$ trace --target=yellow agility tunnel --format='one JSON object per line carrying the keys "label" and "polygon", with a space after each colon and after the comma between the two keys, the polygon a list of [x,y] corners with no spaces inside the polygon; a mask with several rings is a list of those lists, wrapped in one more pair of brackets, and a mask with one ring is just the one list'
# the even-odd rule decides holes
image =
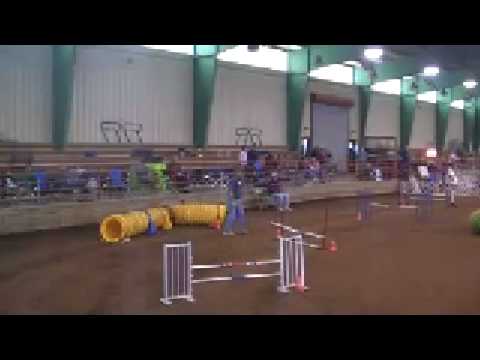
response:
{"label": "yellow agility tunnel", "polygon": [[180,205],[175,205],[170,208],[175,225],[210,225],[218,219],[222,225],[225,219],[227,210],[225,205],[213,205],[191,204],[184,204]]}
{"label": "yellow agility tunnel", "polygon": [[146,210],[147,213],[158,228],[162,228],[164,230],[171,230],[172,228],[172,224],[169,211],[165,208],[151,208]]}
{"label": "yellow agility tunnel", "polygon": [[160,228],[167,230],[173,228],[168,210],[164,208],[153,208],[146,211],[135,211],[124,214],[116,214],[108,216],[103,220],[100,226],[100,232],[103,240],[108,243],[114,243],[133,236],[141,234],[147,231],[149,222],[149,216],[151,217],[153,222]]}

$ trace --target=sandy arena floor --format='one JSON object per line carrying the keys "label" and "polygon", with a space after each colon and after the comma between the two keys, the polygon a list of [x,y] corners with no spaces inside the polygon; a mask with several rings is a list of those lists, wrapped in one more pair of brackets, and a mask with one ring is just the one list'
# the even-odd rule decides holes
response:
{"label": "sandy arena floor", "polygon": [[[412,210],[378,210],[370,223],[357,223],[355,214],[356,200],[335,200],[330,203],[328,235],[338,243],[339,251],[335,253],[306,249],[306,282],[312,289],[305,293],[280,294],[276,292],[276,279],[263,279],[195,285],[195,304],[180,301],[169,307],[162,305],[162,244],[166,241],[192,240],[195,263],[206,264],[227,261],[241,261],[276,257],[278,250],[277,242],[273,241],[274,230],[268,223],[277,215],[272,211],[252,211],[247,214],[250,231],[249,235],[224,238],[218,231],[199,227],[179,227],[167,233],[162,232],[154,237],[141,236],[119,246],[106,246],[98,240],[98,226],[9,236],[0,239],[0,313],[19,314],[340,314],[480,314],[480,238],[471,234],[468,224],[468,214],[480,205],[479,199],[460,199],[458,209],[446,208],[444,202],[436,202],[433,217],[430,221],[417,221]],[[325,201],[297,205],[288,218],[288,224],[310,231],[322,231]],[[203,271],[204,276],[229,273],[229,269]],[[393,197],[376,200],[393,203]]]}

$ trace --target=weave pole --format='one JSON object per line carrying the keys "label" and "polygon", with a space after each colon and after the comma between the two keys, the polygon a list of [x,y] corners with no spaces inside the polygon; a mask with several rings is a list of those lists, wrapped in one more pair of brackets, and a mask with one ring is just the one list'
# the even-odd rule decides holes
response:
{"label": "weave pole", "polygon": [[[179,244],[164,244],[163,253],[163,296],[160,301],[166,305],[171,305],[173,300],[183,299],[192,302],[194,301],[193,292],[193,285],[197,284],[217,282],[279,277],[279,283],[277,289],[278,292],[287,293],[293,288],[302,292],[308,289],[305,285],[304,245],[301,235],[288,238],[281,238],[279,242],[279,258],[273,259],[260,260],[237,262],[225,262],[217,264],[201,265],[193,265],[192,250],[191,242]],[[279,267],[279,271],[269,273],[247,274],[231,274],[227,276],[219,276],[195,279],[193,274],[193,270],[232,268],[236,266],[252,267],[257,266],[266,266],[278,263]]]}

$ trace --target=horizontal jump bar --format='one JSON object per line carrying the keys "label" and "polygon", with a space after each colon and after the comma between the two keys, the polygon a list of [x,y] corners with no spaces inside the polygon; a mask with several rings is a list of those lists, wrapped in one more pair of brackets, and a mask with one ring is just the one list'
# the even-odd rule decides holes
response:
{"label": "horizontal jump bar", "polygon": [[242,274],[234,276],[218,277],[211,277],[199,279],[192,280],[193,285],[194,284],[202,283],[226,281],[241,280],[260,278],[270,278],[278,276],[280,276],[280,273],[273,273],[271,274]]}
{"label": "horizontal jump bar", "polygon": [[280,263],[280,259],[270,259],[272,260],[257,261],[235,262],[228,262],[219,264],[203,265],[192,265],[192,269],[210,269],[223,268],[227,268],[235,266],[259,266],[271,264],[275,264]]}
{"label": "horizontal jump bar", "polygon": [[299,230],[289,226],[284,225],[280,223],[277,223],[272,221],[271,223],[273,226],[282,228],[282,229],[292,233],[299,234],[306,237],[312,237],[318,239],[323,239],[327,237],[324,235],[319,234],[311,232],[302,232]]}

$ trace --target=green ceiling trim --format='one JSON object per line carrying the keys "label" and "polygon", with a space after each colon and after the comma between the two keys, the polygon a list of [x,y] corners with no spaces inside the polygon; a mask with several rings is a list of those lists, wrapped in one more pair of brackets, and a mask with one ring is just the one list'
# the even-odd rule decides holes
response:
{"label": "green ceiling trim", "polygon": [[390,61],[386,61],[379,64],[376,64],[373,66],[375,71],[374,82],[379,82],[388,80],[393,79],[400,79],[404,76],[414,76],[418,73],[419,69],[418,63],[413,59],[407,58],[403,58],[400,60]]}
{"label": "green ceiling trim", "polygon": [[310,45],[310,61],[312,70],[323,66],[327,66],[333,64],[342,64],[346,61],[357,60],[361,58],[361,52],[362,47],[358,45]]}
{"label": "green ceiling trim", "polygon": [[218,45],[218,53],[220,53],[230,49],[234,48],[239,45]]}

